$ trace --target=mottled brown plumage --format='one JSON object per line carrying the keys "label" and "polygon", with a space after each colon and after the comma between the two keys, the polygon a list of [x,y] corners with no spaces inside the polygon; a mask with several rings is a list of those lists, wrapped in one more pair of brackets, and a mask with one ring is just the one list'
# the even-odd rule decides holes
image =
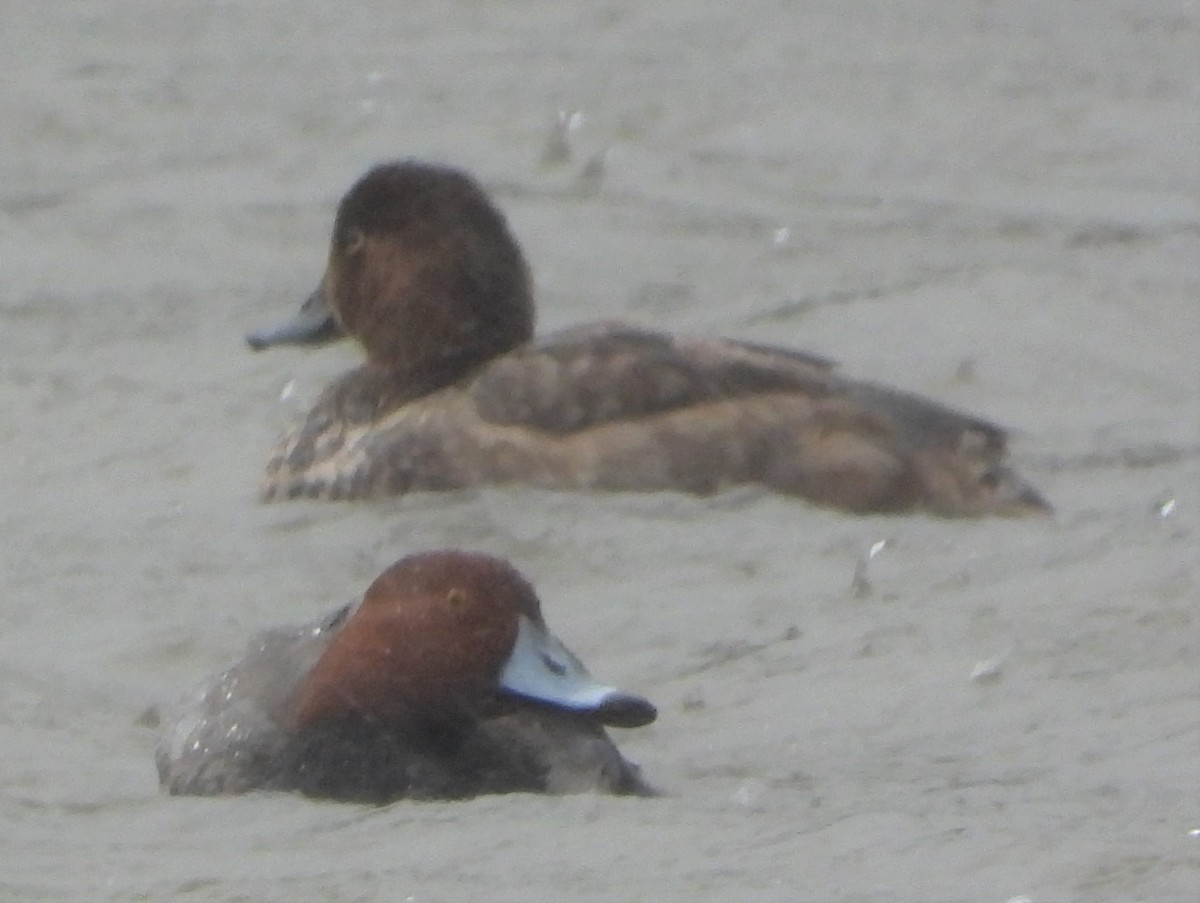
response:
{"label": "mottled brown plumage", "polygon": [[[307,308],[307,327],[288,326],[248,337],[254,347],[340,333],[359,339],[368,361],[327,388],[304,423],[287,436],[267,467],[263,498],[359,499],[418,490],[443,490],[483,484],[518,483],[556,489],[671,490],[707,494],[740,484],[757,484],[852,512],[897,512],[920,508],[945,515],[1024,514],[1051,510],[1045,500],[1007,466],[1004,430],[916,395],[840,377],[830,362],[805,353],[729,340],[680,338],[611,322],[578,327],[534,342],[531,284],[521,251],[498,210],[474,181],[459,171],[411,161],[378,165],[353,186],[338,208],[326,277]],[[312,313],[323,300],[337,326]]]}

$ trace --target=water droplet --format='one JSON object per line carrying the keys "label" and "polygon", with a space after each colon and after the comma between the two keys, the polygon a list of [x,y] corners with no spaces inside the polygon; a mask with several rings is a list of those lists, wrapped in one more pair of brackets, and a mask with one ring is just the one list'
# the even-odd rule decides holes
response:
{"label": "water droplet", "polygon": [[761,800],[766,788],[764,783],[757,779],[751,779],[742,783],[733,794],[733,801],[740,806],[747,808],[755,808]]}
{"label": "water droplet", "polygon": [[997,657],[980,660],[973,669],[970,676],[971,681],[977,683],[993,683],[999,680],[1003,675],[1004,657]]}
{"label": "water droplet", "polygon": [[851,584],[851,591],[856,598],[864,598],[870,594],[873,588],[868,575],[868,568],[871,561],[889,545],[890,541],[886,538],[874,542],[869,548],[865,554],[861,556],[856,564]]}
{"label": "water droplet", "polygon": [[572,153],[569,134],[579,129],[583,122],[583,114],[578,111],[558,111],[552,122],[541,157],[541,166],[551,167],[563,164],[570,160]]}

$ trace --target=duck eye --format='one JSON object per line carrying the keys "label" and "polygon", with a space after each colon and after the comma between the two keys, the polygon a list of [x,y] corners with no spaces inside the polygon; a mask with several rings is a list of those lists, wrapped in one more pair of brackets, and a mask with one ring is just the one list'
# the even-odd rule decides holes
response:
{"label": "duck eye", "polygon": [[449,606],[454,609],[459,609],[465,606],[467,602],[467,594],[463,589],[456,587],[449,590],[446,596],[446,601]]}
{"label": "duck eye", "polygon": [[347,255],[356,255],[365,245],[365,235],[361,229],[354,227],[349,227],[344,230],[341,241],[343,252]]}

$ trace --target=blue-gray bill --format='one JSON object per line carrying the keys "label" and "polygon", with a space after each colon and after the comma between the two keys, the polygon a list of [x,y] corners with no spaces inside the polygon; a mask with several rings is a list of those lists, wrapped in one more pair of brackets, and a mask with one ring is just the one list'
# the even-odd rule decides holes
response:
{"label": "blue-gray bill", "polygon": [[321,345],[343,338],[345,334],[325,302],[325,289],[323,281],[303,303],[295,316],[283,323],[250,332],[246,337],[247,344],[256,352],[276,345]]}
{"label": "blue-gray bill", "polygon": [[576,656],[543,626],[522,615],[520,620],[518,637],[511,654],[500,675],[500,685],[509,693],[553,706],[590,715],[603,724],[615,727],[639,727],[653,722],[657,715],[655,707],[646,699],[599,683],[593,679]]}

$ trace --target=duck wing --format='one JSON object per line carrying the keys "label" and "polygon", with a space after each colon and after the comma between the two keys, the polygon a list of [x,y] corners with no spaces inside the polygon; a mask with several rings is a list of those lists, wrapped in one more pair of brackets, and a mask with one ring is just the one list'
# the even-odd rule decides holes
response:
{"label": "duck wing", "polygon": [[562,435],[621,420],[629,420],[711,403],[771,395],[804,395],[814,400],[836,401],[880,418],[896,441],[914,448],[930,446],[958,447],[969,433],[972,446],[1003,452],[1006,442],[1006,430],[992,422],[953,409],[923,396],[878,384],[848,379],[837,374],[834,362],[805,352],[733,340],[684,338],[618,324],[597,324],[560,332],[541,343],[507,355],[489,365],[473,382],[470,392],[482,420],[495,424],[517,426]]}
{"label": "duck wing", "polygon": [[161,786],[173,795],[221,795],[239,793],[263,787],[290,789],[295,785],[287,763],[288,749],[293,745],[284,726],[291,697],[350,613],[349,605],[323,620],[297,627],[277,628],[265,631],[252,640],[243,657],[220,674],[210,677],[187,693],[167,715],[155,755]]}
{"label": "duck wing", "polygon": [[498,428],[515,427],[532,434],[593,443],[586,457],[597,460],[590,484],[619,488],[681,487],[704,494],[731,483],[756,482],[850,511],[897,511],[920,505],[944,515],[1021,514],[1050,511],[1050,505],[1007,464],[1007,432],[996,424],[910,392],[841,376],[829,360],[802,352],[731,340],[682,338],[615,324],[601,324],[564,332],[493,362],[477,375],[468,389],[478,418]]}
{"label": "duck wing", "polygon": [[836,392],[844,384],[834,375],[832,362],[804,353],[728,340],[685,339],[617,324],[596,324],[560,332],[537,344],[511,353],[491,363],[474,380],[470,392],[480,418],[495,425],[519,426],[561,436],[616,421],[627,421],[709,403],[770,394],[802,393],[817,398]]}

